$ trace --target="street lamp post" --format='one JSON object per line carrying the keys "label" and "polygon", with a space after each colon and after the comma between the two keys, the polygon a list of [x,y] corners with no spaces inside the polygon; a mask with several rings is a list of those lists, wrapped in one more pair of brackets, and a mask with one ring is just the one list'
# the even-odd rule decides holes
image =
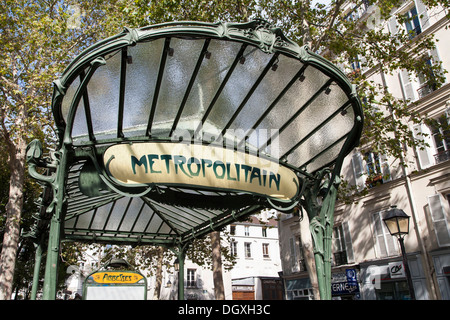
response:
{"label": "street lamp post", "polygon": [[404,267],[410,294],[412,300],[416,300],[410,271],[406,254],[404,243],[404,236],[409,233],[409,217],[403,210],[399,209],[395,206],[391,206],[391,208],[387,211],[385,216],[383,220],[387,227],[391,235],[397,237],[399,242],[402,254],[403,263]]}

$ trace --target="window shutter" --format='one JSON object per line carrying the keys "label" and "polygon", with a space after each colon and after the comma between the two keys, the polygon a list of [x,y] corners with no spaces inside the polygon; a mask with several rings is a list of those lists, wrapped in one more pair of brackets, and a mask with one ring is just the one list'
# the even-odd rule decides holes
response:
{"label": "window shutter", "polygon": [[426,30],[430,25],[428,13],[427,15],[427,9],[423,2],[420,0],[415,0],[415,4],[417,11],[418,16],[420,21],[422,31]]}
{"label": "window shutter", "polygon": [[377,212],[372,215],[374,223],[374,233],[377,249],[378,247],[378,254],[380,258],[390,256],[396,254],[398,250],[393,236],[389,232],[389,231],[382,220],[381,212]]}
{"label": "window shutter", "polygon": [[380,165],[382,173],[382,176],[383,182],[387,182],[392,180],[387,156],[383,155],[381,155],[380,158]]}
{"label": "window shutter", "polygon": [[434,164],[434,160],[432,154],[434,153],[432,148],[433,144],[431,137],[431,133],[428,127],[424,124],[420,124],[413,127],[413,134],[415,139],[422,141],[428,144],[430,146],[418,147],[416,149],[419,162],[420,168],[423,169],[427,168]]}
{"label": "window shutter", "polygon": [[[433,66],[438,65],[441,60],[438,50],[438,48],[435,48],[430,51],[430,53],[432,64]],[[443,73],[442,64],[439,71],[432,71],[437,73],[437,76],[441,76],[445,78],[446,77],[444,71]]]}
{"label": "window shutter", "polygon": [[348,224],[348,222],[344,222],[343,225],[344,238],[345,242],[347,257],[347,263],[354,262],[354,255],[352,246],[352,242]]}
{"label": "window shutter", "polygon": [[439,246],[446,246],[450,245],[450,234],[448,226],[445,212],[441,202],[440,195],[436,194],[428,197],[429,207],[437,239]]}
{"label": "window shutter", "polygon": [[352,160],[353,171],[355,180],[355,184],[358,188],[358,190],[364,188],[365,181],[366,177],[364,176],[364,172],[365,173],[361,155],[359,152],[358,152],[353,155]]}
{"label": "window shutter", "polygon": [[399,77],[403,94],[404,99],[405,101],[410,100],[415,102],[416,98],[413,87],[413,84],[409,75],[407,71],[405,70],[401,70],[400,74],[399,72]]}
{"label": "window shutter", "polygon": [[386,245],[384,239],[384,235],[381,223],[383,223],[382,222],[379,216],[379,212],[372,214],[372,216],[374,223],[374,230],[375,244],[378,250],[378,256],[381,257],[386,257],[387,255],[387,250]]}
{"label": "window shutter", "polygon": [[334,229],[333,227],[332,245],[332,251],[333,253],[341,251],[341,245],[339,235],[338,227],[335,227]]}
{"label": "window shutter", "polygon": [[391,34],[392,35],[393,35],[397,34],[398,30],[396,17],[395,16],[393,17],[389,20],[388,26],[389,24],[389,30]]}
{"label": "window shutter", "polygon": [[290,254],[291,270],[292,272],[296,272],[299,271],[299,267],[297,258],[295,244],[295,240],[294,238],[290,238],[289,245],[290,243]]}

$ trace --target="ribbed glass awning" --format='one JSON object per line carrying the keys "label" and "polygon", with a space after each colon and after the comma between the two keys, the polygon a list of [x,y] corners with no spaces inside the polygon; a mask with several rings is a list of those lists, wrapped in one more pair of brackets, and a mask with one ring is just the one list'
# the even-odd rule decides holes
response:
{"label": "ribbed glass awning", "polygon": [[362,126],[362,110],[354,88],[338,69],[321,57],[286,39],[281,31],[258,19],[245,24],[171,23],[129,30],[92,46],[78,56],[55,83],[53,110],[61,147],[68,151],[67,174],[64,184],[67,204],[64,227],[64,237],[69,240],[92,241],[115,243],[154,243],[167,244],[188,241],[271,205],[277,204],[287,207],[297,203],[302,195],[303,179],[313,179],[317,170],[332,166],[358,143]]}

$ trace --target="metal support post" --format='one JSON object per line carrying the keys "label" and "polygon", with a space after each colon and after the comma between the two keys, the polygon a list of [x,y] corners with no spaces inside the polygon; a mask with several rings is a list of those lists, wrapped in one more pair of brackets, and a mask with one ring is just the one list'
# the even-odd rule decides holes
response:
{"label": "metal support post", "polygon": [[332,251],[332,235],[334,220],[334,211],[337,194],[337,190],[340,183],[340,178],[336,176],[330,175],[330,170],[326,169],[319,172],[315,180],[311,182],[311,188],[306,188],[302,205],[308,213],[310,224],[310,229],[313,242],[314,252],[320,297],[323,300],[331,300],[331,273]]}
{"label": "metal support post", "polygon": [[179,271],[178,274],[178,300],[184,300],[184,267],[185,255],[185,251],[184,249],[180,247],[180,249],[178,253]]}
{"label": "metal support post", "polygon": [[414,288],[408,262],[405,248],[404,244],[404,240],[403,237],[399,237],[398,240],[400,244],[402,255],[403,263],[405,270],[406,278],[408,283],[409,291],[411,298],[411,300],[416,300]]}
{"label": "metal support post", "polygon": [[184,300],[184,265],[186,252],[190,244],[191,243],[186,243],[182,244],[179,244],[178,247],[174,248],[170,248],[175,254],[177,256],[178,266],[178,300]]}
{"label": "metal support post", "polygon": [[49,237],[45,272],[43,296],[43,300],[56,300],[56,291],[58,279],[59,253],[60,249],[61,231],[61,221],[57,218],[55,214],[51,221]]}
{"label": "metal support post", "polygon": [[42,235],[40,242],[35,245],[36,249],[35,254],[35,262],[33,278],[32,289],[31,296],[31,300],[36,300],[37,291],[39,282],[39,274],[41,263],[42,257],[43,237]]}
{"label": "metal support post", "polygon": [[43,299],[46,300],[55,300],[58,280],[58,270],[60,246],[64,224],[63,221],[67,205],[64,192],[65,188],[65,181],[67,178],[67,166],[69,154],[66,148],[63,146],[59,152],[57,157],[59,162],[60,162],[58,167],[54,181],[51,183],[54,196],[52,201],[47,210],[52,210],[53,212],[50,226],[45,273]]}

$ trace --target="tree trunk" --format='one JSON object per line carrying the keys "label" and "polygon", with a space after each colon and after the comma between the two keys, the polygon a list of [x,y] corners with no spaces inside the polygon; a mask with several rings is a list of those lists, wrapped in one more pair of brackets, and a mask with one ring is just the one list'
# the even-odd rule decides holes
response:
{"label": "tree trunk", "polygon": [[220,232],[216,231],[210,234],[212,247],[212,254],[213,274],[214,288],[215,300],[225,300],[224,286],[223,282],[222,269],[221,250],[220,239]]}
{"label": "tree trunk", "polygon": [[162,274],[163,264],[164,250],[163,246],[158,248],[158,253],[156,269],[155,275],[156,281],[154,293],[154,299],[159,301],[160,297],[160,293],[162,285]]}
{"label": "tree trunk", "polygon": [[16,146],[9,144],[10,162],[10,167],[11,173],[10,180],[9,199],[6,208],[6,219],[2,250],[0,258],[0,300],[10,300],[13,287],[13,281],[17,252],[20,234],[20,223],[23,204],[23,195],[25,168],[26,140],[21,136],[17,142]]}

